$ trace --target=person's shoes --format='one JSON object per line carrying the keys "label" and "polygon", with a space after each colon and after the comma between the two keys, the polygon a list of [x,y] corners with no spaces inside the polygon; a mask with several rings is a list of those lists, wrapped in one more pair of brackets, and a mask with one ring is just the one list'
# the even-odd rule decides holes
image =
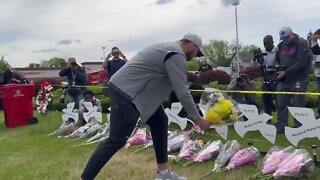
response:
{"label": "person's shoes", "polygon": [[165,174],[165,175],[161,173],[157,173],[157,176],[155,180],[187,180],[187,178],[178,176],[179,175],[175,174],[175,172],[170,169],[169,169],[167,174]]}

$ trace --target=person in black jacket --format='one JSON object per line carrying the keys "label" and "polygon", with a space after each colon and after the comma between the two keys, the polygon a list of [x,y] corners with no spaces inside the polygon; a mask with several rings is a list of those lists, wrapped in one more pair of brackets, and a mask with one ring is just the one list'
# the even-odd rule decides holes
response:
{"label": "person in black jacket", "polygon": [[2,74],[1,72],[0,80],[0,84],[4,85],[7,84],[20,84],[24,83],[24,79],[20,74],[13,71],[12,70],[11,66],[9,64],[5,64],[5,70]]}
{"label": "person in black jacket", "polygon": [[59,76],[62,77],[67,76],[68,84],[67,92],[68,96],[68,99],[69,103],[75,102],[75,107],[79,107],[79,103],[82,98],[83,100],[83,96],[85,89],[86,81],[86,73],[84,68],[80,67],[77,63],[75,58],[70,58],[68,59],[69,65],[67,68],[63,69],[59,72]]}

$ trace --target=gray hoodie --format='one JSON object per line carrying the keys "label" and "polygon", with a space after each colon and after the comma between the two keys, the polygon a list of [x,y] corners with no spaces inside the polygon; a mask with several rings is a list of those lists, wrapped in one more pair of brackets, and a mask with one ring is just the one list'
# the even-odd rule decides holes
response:
{"label": "gray hoodie", "polygon": [[[110,86],[124,94],[128,99],[132,100],[140,114],[141,122],[146,122],[169,95],[172,90],[174,90],[180,102],[182,103],[183,107],[193,121],[200,119],[200,115],[193,101],[187,80],[187,60],[179,42],[175,42],[171,43],[162,43],[151,46],[141,51],[123,66],[118,72],[114,74],[110,80]],[[165,61],[165,60],[168,55],[172,55],[172,56]]]}
{"label": "gray hoodie", "polygon": [[277,55],[277,60],[280,65],[285,65],[286,67],[286,75],[284,80],[281,80],[285,83],[292,83],[303,80],[307,80],[310,71],[310,67],[312,59],[312,53],[308,43],[305,39],[301,38],[297,35],[294,36],[296,36],[294,40],[289,44],[280,43],[279,46],[279,51]]}

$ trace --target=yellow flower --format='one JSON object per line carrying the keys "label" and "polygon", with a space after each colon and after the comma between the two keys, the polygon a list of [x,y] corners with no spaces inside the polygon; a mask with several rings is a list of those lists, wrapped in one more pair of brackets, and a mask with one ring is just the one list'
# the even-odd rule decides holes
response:
{"label": "yellow flower", "polygon": [[206,113],[205,118],[206,119],[214,123],[221,123],[222,118],[221,117],[215,110],[213,107],[212,109],[211,109]]}
{"label": "yellow flower", "polygon": [[216,112],[220,114],[222,112],[223,106],[220,104],[216,104],[212,109]]}

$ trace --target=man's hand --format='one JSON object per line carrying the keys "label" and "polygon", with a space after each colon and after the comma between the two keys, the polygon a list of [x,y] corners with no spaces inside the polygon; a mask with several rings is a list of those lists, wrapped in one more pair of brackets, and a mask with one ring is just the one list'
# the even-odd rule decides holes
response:
{"label": "man's hand", "polygon": [[119,51],[119,56],[125,59],[127,57],[125,56],[124,55],[122,52],[123,51]]}
{"label": "man's hand", "polygon": [[276,77],[277,80],[281,80],[285,77],[286,73],[285,71],[279,71],[277,75],[277,79]]}
{"label": "man's hand", "polygon": [[203,119],[205,118],[200,118],[196,123],[201,129],[201,130],[205,131],[209,129],[211,125],[212,125],[210,121]]}
{"label": "man's hand", "polygon": [[20,83],[20,80],[14,78],[10,79],[13,81],[11,82]]}

